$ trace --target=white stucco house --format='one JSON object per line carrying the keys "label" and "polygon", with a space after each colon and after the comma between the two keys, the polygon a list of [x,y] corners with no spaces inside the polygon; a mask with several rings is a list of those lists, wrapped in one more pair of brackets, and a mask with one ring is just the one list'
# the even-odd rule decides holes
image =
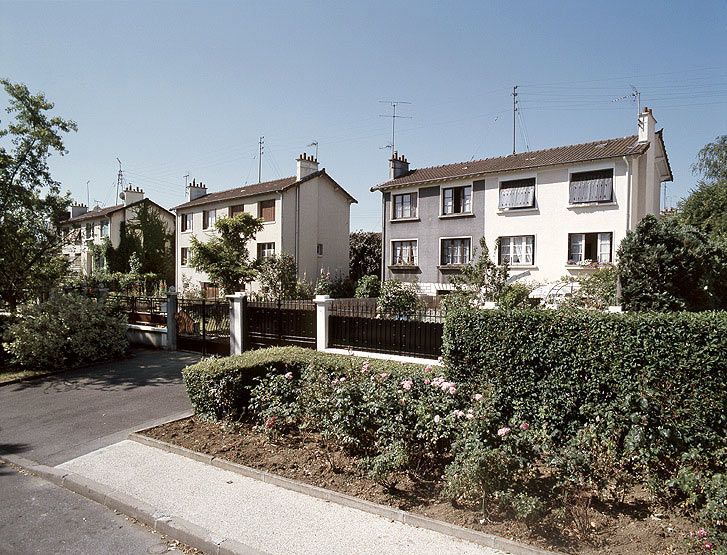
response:
{"label": "white stucco house", "polygon": [[[296,262],[299,278],[314,283],[321,271],[330,272],[332,276],[347,276],[349,271],[349,246],[350,206],[357,201],[323,169],[318,170],[318,161],[312,156],[301,154],[296,161],[296,175],[276,180],[210,193],[204,184],[193,181],[187,188],[187,202],[175,207],[177,247],[176,260],[176,281],[180,290],[186,287],[201,289],[204,294],[211,297],[222,293],[205,273],[196,270],[190,266],[192,236],[203,242],[214,235],[216,219],[234,215],[244,211],[263,220],[263,229],[248,245],[249,257],[261,259],[267,256],[284,253],[292,255]],[[248,289],[255,292],[258,283],[252,282]]]}
{"label": "white stucco house", "polygon": [[89,275],[107,267],[107,262],[99,252],[93,253],[92,245],[100,245],[108,239],[114,248],[118,248],[123,228],[129,223],[135,221],[138,208],[144,205],[157,212],[170,233],[174,233],[175,217],[171,212],[145,197],[144,191],[139,187],[127,186],[120,195],[124,203],[108,207],[94,207],[90,212],[85,204],[77,203],[71,204],[69,217],[61,227],[67,238],[62,251],[69,261],[72,270],[83,275]]}
{"label": "white stucco house", "polygon": [[661,182],[673,180],[661,129],[656,131],[656,121],[650,109],[646,107],[639,116],[636,134],[628,136],[480,160],[410,170],[406,157],[396,154],[390,159],[390,180],[371,188],[383,194],[382,278],[418,282],[421,293],[436,295],[451,291],[450,277],[471,259],[480,238],[484,236],[494,261],[510,263],[512,279],[525,279],[537,283],[554,282],[567,275],[578,275],[614,261],[619,243],[647,214],[659,215]]}

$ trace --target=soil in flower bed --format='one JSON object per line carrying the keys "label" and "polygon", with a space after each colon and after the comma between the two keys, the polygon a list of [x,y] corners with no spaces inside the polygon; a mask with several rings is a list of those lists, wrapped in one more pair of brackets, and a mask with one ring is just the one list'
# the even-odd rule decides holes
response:
{"label": "soil in flower bed", "polygon": [[340,451],[330,451],[318,435],[309,433],[282,436],[272,440],[246,423],[231,425],[207,422],[191,417],[146,430],[143,434],[156,439],[296,480],[472,529],[566,553],[631,555],[654,554],[658,555],[690,553],[687,538],[696,525],[684,517],[650,507],[645,492],[633,491],[620,506],[604,506],[594,503],[587,509],[581,508],[575,512],[579,525],[567,518],[562,524],[531,527],[513,520],[489,519],[474,507],[456,506],[440,498],[441,483],[428,482],[403,474],[399,477],[393,491],[367,478],[355,459]]}

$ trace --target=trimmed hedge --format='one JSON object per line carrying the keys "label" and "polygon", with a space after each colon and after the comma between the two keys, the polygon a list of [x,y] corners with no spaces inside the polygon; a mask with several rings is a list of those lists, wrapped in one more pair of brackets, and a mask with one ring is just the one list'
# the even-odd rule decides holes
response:
{"label": "trimmed hedge", "polygon": [[[256,378],[261,378],[270,372],[284,373],[291,372],[297,376],[314,361],[319,366],[326,367],[333,371],[338,369],[359,367],[364,359],[351,356],[322,353],[309,349],[294,347],[275,347],[250,351],[241,354],[223,358],[210,358],[185,368],[183,372],[183,378],[192,405],[196,414],[204,419],[213,420],[239,417],[247,407],[250,397],[250,389],[254,384]],[[394,375],[406,375],[415,369],[421,370],[424,366],[372,359],[369,363],[372,372],[385,371]]]}
{"label": "trimmed hedge", "polygon": [[630,464],[669,475],[687,453],[696,453],[706,464],[726,447],[727,411],[727,312],[611,314],[587,311],[564,311],[530,310],[518,311],[462,310],[449,315],[444,328],[444,356],[453,379],[484,382],[491,387],[494,403],[506,417],[526,416],[547,430],[555,446],[562,445],[586,426],[599,430],[599,435],[609,437]]}

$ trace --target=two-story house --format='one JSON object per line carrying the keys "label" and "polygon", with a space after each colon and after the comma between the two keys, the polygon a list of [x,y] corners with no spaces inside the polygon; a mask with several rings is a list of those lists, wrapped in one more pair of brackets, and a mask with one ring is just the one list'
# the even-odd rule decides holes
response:
{"label": "two-story house", "polygon": [[[201,289],[207,296],[216,296],[220,291],[204,272],[197,271],[190,266],[192,236],[204,242],[215,234],[215,221],[220,218],[246,212],[263,220],[263,228],[248,245],[250,256],[258,259],[277,254],[286,253],[294,256],[300,278],[314,283],[321,271],[328,271],[334,276],[347,276],[349,269],[349,245],[350,205],[358,201],[348,193],[323,169],[318,170],[318,160],[311,156],[302,153],[296,160],[296,175],[276,180],[210,193],[204,184],[193,181],[187,188],[187,202],[175,207],[177,218],[177,285]],[[251,290],[256,290],[256,283],[252,282]]]}
{"label": "two-story house", "polygon": [[382,278],[418,282],[420,292],[433,295],[451,290],[450,277],[471,259],[481,237],[485,237],[493,260],[510,264],[512,279],[527,279],[541,283],[556,281],[566,275],[575,275],[614,261],[617,247],[626,234],[647,214],[659,215],[661,182],[673,180],[661,130],[655,130],[656,121],[650,109],[645,108],[638,118],[638,133],[634,135],[499,157],[410,170],[406,157],[395,154],[390,161],[390,180],[371,188],[383,195]]}
{"label": "two-story house", "polygon": [[137,210],[144,205],[157,212],[170,233],[174,232],[175,219],[172,213],[144,196],[142,188],[129,186],[121,192],[122,204],[102,208],[97,206],[89,211],[85,204],[73,203],[70,208],[69,218],[61,226],[68,239],[63,248],[63,253],[68,259],[72,270],[85,275],[89,275],[97,271],[103,270],[108,266],[101,250],[92,246],[101,246],[107,239],[114,248],[119,247],[122,231],[126,225],[136,220]]}

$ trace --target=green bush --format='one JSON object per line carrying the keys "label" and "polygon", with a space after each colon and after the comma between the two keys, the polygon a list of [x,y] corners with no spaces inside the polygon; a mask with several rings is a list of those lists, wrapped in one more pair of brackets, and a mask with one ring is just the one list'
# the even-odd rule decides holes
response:
{"label": "green bush", "polygon": [[354,296],[357,298],[376,298],[380,296],[381,283],[378,276],[368,275],[360,278],[357,283]]}
{"label": "green bush", "polygon": [[377,304],[378,311],[387,315],[403,318],[410,317],[421,308],[422,304],[418,296],[415,284],[403,282],[395,279],[391,279],[384,282],[381,286]]}
{"label": "green bush", "polygon": [[127,324],[125,315],[117,313],[108,304],[72,294],[55,296],[43,303],[30,306],[23,311],[17,321],[11,325],[6,332],[4,346],[14,363],[30,369],[64,369],[107,358],[121,356],[127,347],[126,332]]}

